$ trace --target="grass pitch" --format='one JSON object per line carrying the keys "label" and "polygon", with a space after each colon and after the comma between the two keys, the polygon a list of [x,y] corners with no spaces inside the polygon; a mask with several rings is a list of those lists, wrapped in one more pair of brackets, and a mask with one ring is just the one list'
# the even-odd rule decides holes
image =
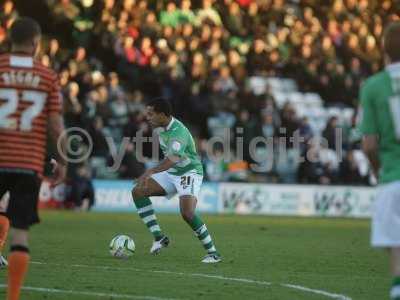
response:
{"label": "grass pitch", "polygon": [[[22,299],[30,300],[47,299],[55,300],[128,299],[146,299],[153,300],[176,299],[280,299],[345,299],[340,294],[352,299],[374,300],[387,299],[390,280],[387,255],[382,251],[372,250],[369,246],[369,220],[284,218],[259,216],[202,216],[224,259],[222,263],[215,265],[204,265],[199,262],[204,254],[200,243],[189,228],[178,215],[158,215],[160,224],[171,240],[171,245],[158,256],[152,256],[148,254],[152,238],[136,214],[94,213],[84,214],[69,212],[43,212],[41,224],[31,230],[31,248],[32,262],[25,286],[45,289],[40,291],[24,290]],[[108,242],[117,234],[126,234],[134,238],[137,252],[129,260],[117,260],[108,254]],[[6,271],[0,270],[0,282],[5,283]],[[0,292],[0,298],[4,299],[5,292],[3,288]]]}

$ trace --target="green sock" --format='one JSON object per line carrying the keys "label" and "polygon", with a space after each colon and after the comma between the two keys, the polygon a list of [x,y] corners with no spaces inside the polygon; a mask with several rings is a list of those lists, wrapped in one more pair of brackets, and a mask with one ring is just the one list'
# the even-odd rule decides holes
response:
{"label": "green sock", "polygon": [[154,211],[151,200],[147,197],[143,197],[134,200],[138,213],[140,217],[156,240],[160,239],[163,236]]}
{"label": "green sock", "polygon": [[193,230],[207,252],[210,253],[216,252],[216,249],[214,244],[205,224],[203,222],[198,215],[195,215],[191,222],[189,224]]}
{"label": "green sock", "polygon": [[400,276],[396,276],[398,277],[394,277],[392,285],[391,294],[390,293],[391,300],[400,300]]}

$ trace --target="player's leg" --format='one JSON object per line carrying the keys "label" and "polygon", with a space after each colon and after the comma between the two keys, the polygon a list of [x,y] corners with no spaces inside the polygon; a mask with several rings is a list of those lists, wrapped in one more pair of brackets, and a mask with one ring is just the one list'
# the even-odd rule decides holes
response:
{"label": "player's leg", "polygon": [[28,268],[30,259],[28,241],[28,230],[19,229],[11,227],[10,235],[11,237],[11,242],[10,253],[8,259],[9,266],[8,273],[8,283],[7,300],[16,300],[20,299],[20,291],[24,281]]}
{"label": "player's leg", "polygon": [[148,181],[146,186],[141,185],[137,185],[133,188],[132,193],[132,197],[138,212],[139,216],[152,234],[155,240],[161,239],[162,235],[161,229],[157,221],[153,207],[151,201],[149,197],[159,195],[159,196],[166,195],[165,192],[159,184],[150,178]]}
{"label": "player's leg", "polygon": [[30,175],[12,174],[9,179],[14,183],[10,190],[10,200],[7,209],[7,216],[9,217],[11,225],[10,236],[10,252],[9,256],[7,300],[18,300],[20,295],[20,291],[27,271],[30,259],[28,241],[28,231],[30,226],[39,222],[37,208],[37,204],[40,185],[40,181],[35,175]]}
{"label": "player's leg", "polygon": [[384,248],[390,248],[391,266],[393,278],[393,282],[390,294],[391,300],[400,300],[400,220],[400,202],[398,201],[400,196],[400,182],[395,182],[379,187],[376,199],[373,205],[372,221],[371,226],[371,243],[373,247]]}
{"label": "player's leg", "polygon": [[178,183],[175,178],[175,183],[177,188],[180,200],[180,211],[182,216],[185,221],[192,229],[202,244],[207,253],[206,257],[201,261],[205,263],[213,263],[220,262],[221,258],[217,251],[214,243],[206,225],[195,211],[197,203],[197,199],[200,189],[202,181],[202,176],[195,174],[189,174],[185,176],[173,176],[178,178]]}
{"label": "player's leg", "polygon": [[150,197],[153,196],[165,196],[174,192],[174,186],[168,182],[165,172],[152,174],[152,177],[148,179],[146,185],[137,184],[132,191],[132,197],[140,217],[155,239],[149,253],[156,254],[164,247],[168,246],[170,240],[163,233],[157,219]]}
{"label": "player's leg", "polygon": [[391,292],[391,299],[394,300],[400,300],[400,247],[395,247],[390,250],[391,252],[391,267],[393,278],[393,282]]}
{"label": "player's leg", "polygon": [[0,187],[0,268],[5,268],[8,264],[7,260],[3,257],[2,252],[7,239],[7,237],[9,230],[9,220],[7,216],[6,215],[6,211],[9,199],[9,194],[8,192],[4,193],[2,192]]}

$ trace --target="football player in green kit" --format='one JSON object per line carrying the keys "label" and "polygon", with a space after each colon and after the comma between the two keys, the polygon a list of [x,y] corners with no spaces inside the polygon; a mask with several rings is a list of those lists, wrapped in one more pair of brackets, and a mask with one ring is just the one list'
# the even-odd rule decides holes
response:
{"label": "football player in green kit", "polygon": [[384,35],[384,51],[386,66],[383,71],[369,78],[362,87],[361,92],[360,128],[363,134],[363,149],[368,156],[372,166],[379,180],[379,186],[376,200],[373,207],[371,245],[375,247],[389,248],[390,252],[393,281],[390,296],[392,300],[400,300],[400,22],[389,24]]}
{"label": "football player in green kit", "polygon": [[181,216],[192,229],[202,244],[207,253],[201,262],[206,263],[217,263],[221,261],[221,257],[217,251],[210,234],[205,224],[195,212],[197,201],[203,178],[203,170],[202,165],[197,153],[192,135],[186,127],[178,120],[171,115],[172,111],[170,103],[165,98],[156,98],[147,104],[146,109],[147,119],[153,128],[161,128],[162,130],[159,134],[160,147],[164,154],[164,160],[157,166],[148,170],[139,178],[137,183],[132,192],[133,199],[138,211],[140,217],[148,228],[154,238],[153,244],[150,250],[151,254],[158,254],[162,248],[167,247],[169,243],[168,237],[164,235],[157,220],[151,201],[149,197],[154,196],[172,196],[177,193],[179,196]]}

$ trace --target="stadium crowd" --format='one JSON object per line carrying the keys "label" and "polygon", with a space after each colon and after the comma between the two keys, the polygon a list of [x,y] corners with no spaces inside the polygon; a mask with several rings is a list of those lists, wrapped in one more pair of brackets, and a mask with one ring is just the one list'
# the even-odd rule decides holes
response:
{"label": "stadium crowd", "polygon": [[[308,141],[315,135],[306,118],[299,118],[294,108],[288,103],[279,109],[271,93],[255,94],[247,82],[252,77],[292,77],[303,92],[311,91],[320,94],[327,106],[357,107],[358,88],[365,78],[383,67],[380,45],[384,24],[400,17],[399,3],[391,0],[223,0],[179,0],[175,1],[115,0],[47,0],[48,18],[40,21],[46,38],[40,56],[43,63],[52,67],[59,72],[64,98],[65,119],[67,127],[77,126],[88,130],[94,142],[91,164],[95,177],[133,178],[139,176],[149,164],[137,160],[134,144],[130,144],[118,173],[107,172],[105,166],[110,160],[106,136],[112,136],[117,145],[126,136],[133,137],[139,129],[147,136],[152,136],[143,112],[145,100],[157,95],[167,97],[173,105],[176,116],[188,124],[195,135],[203,158],[207,179],[217,181],[223,180],[334,184],[339,183],[366,184],[370,183],[368,163],[359,150],[354,118],[352,124],[339,124],[337,117],[330,118],[322,134],[329,142],[328,148],[314,142],[294,150],[288,142],[288,150],[283,159],[274,152],[272,167],[265,171],[261,168],[250,168],[254,161],[246,149],[242,160],[236,157],[235,144],[231,144],[233,155],[223,157],[221,147],[210,149],[220,159],[209,160],[206,155],[207,140],[218,134],[218,129],[224,127],[235,133],[235,127],[243,127],[242,137],[246,146],[256,136],[272,137],[278,143],[279,137],[290,136],[297,130]],[[5,0],[0,15],[0,42],[6,41],[6,30],[18,13],[12,0]],[[343,155],[338,158],[335,154],[336,127],[343,128]],[[299,162],[295,156],[308,151],[316,158]],[[144,155],[151,158],[151,145],[144,145]],[[267,150],[259,147],[259,153]],[[283,134],[280,128],[287,128]]]}

